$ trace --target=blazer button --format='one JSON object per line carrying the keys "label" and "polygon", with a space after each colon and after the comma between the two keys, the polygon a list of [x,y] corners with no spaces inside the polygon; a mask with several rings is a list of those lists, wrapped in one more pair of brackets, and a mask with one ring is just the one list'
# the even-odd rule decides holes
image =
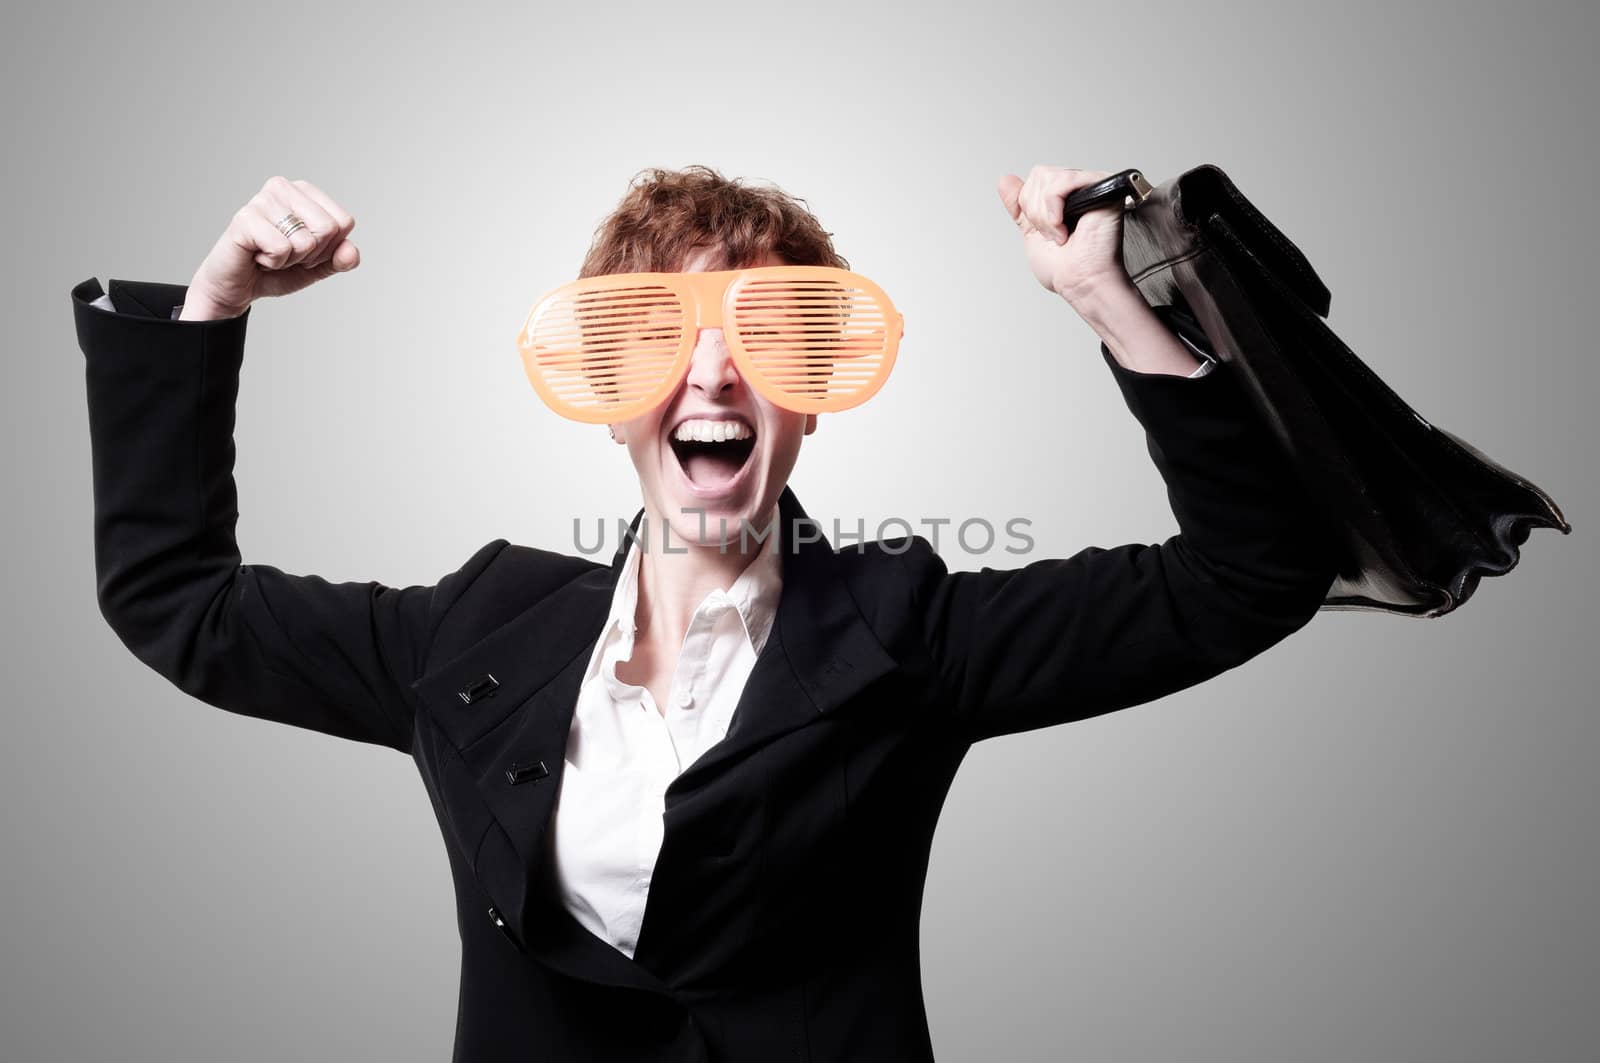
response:
{"label": "blazer button", "polygon": [[548,772],[543,760],[525,764],[512,764],[506,773],[509,782],[514,785],[546,777]]}
{"label": "blazer button", "polygon": [[490,906],[487,910],[488,916],[493,923],[513,945],[519,952],[523,951],[522,945],[517,939],[498,911],[496,907]]}
{"label": "blazer button", "polygon": [[458,696],[467,704],[471,704],[484,697],[491,696],[500,684],[491,674],[486,674],[470,683],[465,689],[458,691]]}

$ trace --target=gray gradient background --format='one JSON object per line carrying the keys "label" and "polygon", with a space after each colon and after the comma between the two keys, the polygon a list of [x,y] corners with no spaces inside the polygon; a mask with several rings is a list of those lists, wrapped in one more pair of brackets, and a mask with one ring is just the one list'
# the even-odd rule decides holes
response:
{"label": "gray gradient background", "polygon": [[[1417,410],[1549,490],[1578,530],[1534,533],[1514,574],[1485,581],[1462,612],[1436,621],[1330,611],[1265,656],[1199,687],[1110,717],[980,744],[955,784],[936,840],[923,911],[923,984],[941,1060],[1592,1060],[1600,968],[1595,606],[1595,342],[1591,331],[1597,15],[1585,4],[1024,4],[939,13],[814,4],[788,9],[698,3],[573,6],[265,6],[12,9],[5,36],[6,358],[6,735],[0,746],[0,1058],[10,1061],[445,1060],[452,1041],[459,958],[447,863],[426,796],[407,757],[221,712],[184,696],[126,652],[96,611],[82,359],[73,337],[68,288],[89,275],[186,283],[232,213],[273,173],[314,180],[354,213],[362,267],[253,312],[238,418],[241,547],[247,559],[332,578],[431,584],[492,537],[567,550],[573,514],[631,516],[638,494],[623,451],[542,409],[523,377],[512,340],[535,296],[574,273],[594,228],[640,167],[704,162],[805,196],[853,265],[885,284],[909,321],[896,375],[869,407],[822,419],[792,483],[817,517],[1030,517],[1040,558],[1174,533],[1162,486],[1085,324],[1034,282],[992,188],[997,174],[1045,163],[1169,175],[1214,161],[1304,249],[1334,291],[1332,326]],[[974,387],[977,361],[1023,381],[1019,389]],[[1019,562],[947,551],[953,568]]]}

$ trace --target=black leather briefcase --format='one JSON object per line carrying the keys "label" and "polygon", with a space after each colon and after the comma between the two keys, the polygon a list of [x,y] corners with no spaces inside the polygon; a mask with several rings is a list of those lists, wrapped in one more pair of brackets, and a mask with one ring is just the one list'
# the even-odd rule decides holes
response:
{"label": "black leather briefcase", "polygon": [[1124,262],[1132,279],[1152,306],[1168,306],[1164,319],[1202,329],[1218,359],[1235,372],[1334,525],[1349,553],[1322,607],[1385,611],[1421,617],[1438,617],[1468,601],[1481,576],[1506,574],[1519,562],[1519,548],[1535,526],[1571,530],[1557,505],[1544,491],[1453,434],[1417,414],[1326,326],[1331,294],[1298,247],[1244,197],[1220,167],[1201,165],[1130,198],[1124,218]]}

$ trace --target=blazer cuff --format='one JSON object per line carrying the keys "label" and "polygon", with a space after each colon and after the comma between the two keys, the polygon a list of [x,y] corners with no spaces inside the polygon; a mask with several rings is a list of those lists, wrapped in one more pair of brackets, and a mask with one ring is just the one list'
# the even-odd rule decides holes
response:
{"label": "blazer cuff", "polygon": [[110,279],[108,293],[93,276],[77,284],[71,292],[76,330],[80,348],[85,353],[141,351],[156,352],[188,351],[242,349],[251,308],[237,316],[203,321],[181,321],[176,318],[186,299],[187,285]]}
{"label": "blazer cuff", "polygon": [[[1136,376],[1165,376],[1180,379],[1196,379],[1206,376],[1215,369],[1219,361],[1209,340],[1196,319],[1184,309],[1170,305],[1153,305],[1152,309],[1175,337],[1194,354],[1201,364],[1193,371],[1180,377],[1175,374],[1153,373],[1139,373],[1116,364],[1116,368],[1123,370],[1123,374],[1132,374]],[[1116,362],[1103,341],[1100,349],[1108,362]]]}

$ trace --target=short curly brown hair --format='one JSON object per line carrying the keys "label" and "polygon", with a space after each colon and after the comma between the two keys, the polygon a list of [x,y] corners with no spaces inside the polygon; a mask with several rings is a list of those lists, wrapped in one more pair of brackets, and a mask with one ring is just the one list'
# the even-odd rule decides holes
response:
{"label": "short curly brown hair", "polygon": [[698,248],[718,249],[721,261],[712,268],[740,268],[760,261],[771,251],[791,265],[817,265],[848,269],[848,262],[834,250],[831,238],[803,201],[775,187],[761,187],[726,178],[708,166],[692,165],[678,171],[650,167],[636,173],[618,207],[599,226],[578,277],[634,272],[677,272]]}

